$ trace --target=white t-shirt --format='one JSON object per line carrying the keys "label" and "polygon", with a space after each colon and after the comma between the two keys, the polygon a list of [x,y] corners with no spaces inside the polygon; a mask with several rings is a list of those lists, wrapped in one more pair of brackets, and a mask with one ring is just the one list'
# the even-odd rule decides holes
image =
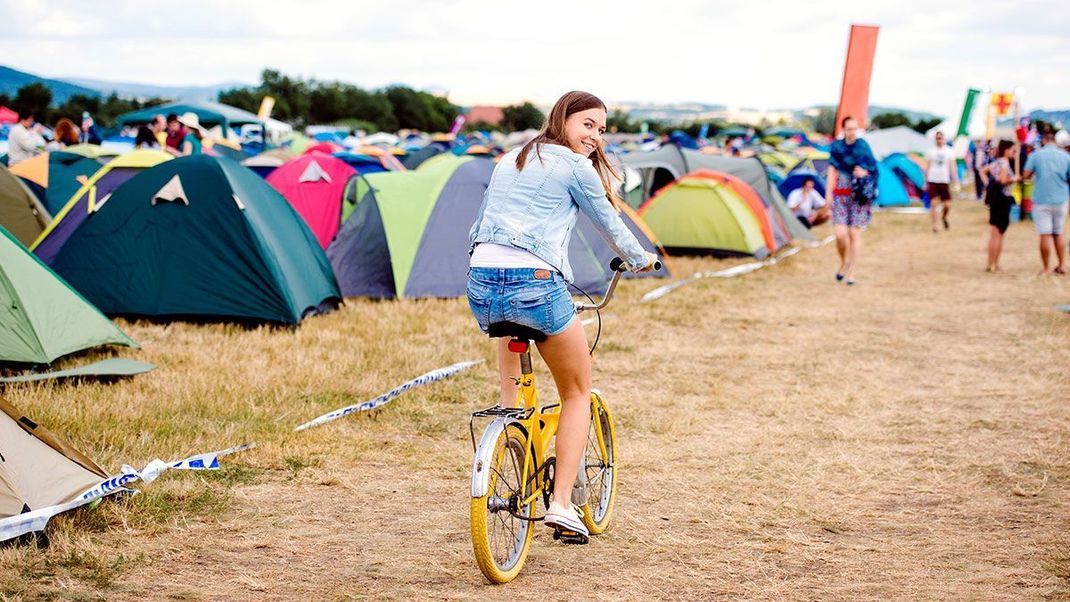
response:
{"label": "white t-shirt", "polygon": [[926,181],[932,183],[941,183],[946,184],[951,182],[951,170],[955,160],[953,150],[946,146],[941,148],[932,148],[926,151],[925,157],[928,163],[928,168],[926,176]]}
{"label": "white t-shirt", "polygon": [[506,269],[519,268],[544,269],[552,271],[558,271],[546,262],[528,251],[511,246],[492,243],[480,243],[474,248],[470,261],[470,267],[502,268]]}
{"label": "white t-shirt", "polygon": [[825,203],[821,194],[815,189],[811,189],[808,195],[804,195],[804,188],[801,187],[794,190],[788,195],[787,202],[788,208],[791,209],[796,216],[811,217],[815,209],[819,209],[823,207]]}
{"label": "white t-shirt", "polygon": [[43,147],[45,143],[44,139],[36,131],[29,130],[20,124],[17,124],[10,129],[8,140],[9,144],[8,153],[9,165],[13,165],[34,156],[39,148]]}

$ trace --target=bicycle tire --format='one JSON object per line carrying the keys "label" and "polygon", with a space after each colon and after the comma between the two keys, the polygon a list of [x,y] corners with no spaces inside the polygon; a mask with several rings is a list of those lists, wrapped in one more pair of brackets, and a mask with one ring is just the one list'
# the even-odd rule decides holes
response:
{"label": "bicycle tire", "polygon": [[[492,509],[492,506],[513,495],[523,498],[528,497],[532,491],[531,480],[521,483],[521,475],[526,453],[526,436],[524,430],[515,424],[509,424],[502,431],[495,445],[489,487],[485,496],[470,499],[470,520],[473,549],[478,566],[485,577],[494,584],[508,583],[520,573],[528,554],[534,532],[534,523],[514,516],[506,509]],[[517,509],[517,513],[529,517],[534,515],[535,501],[528,505]],[[512,539],[512,546],[508,545],[508,539]]]}
{"label": "bicycle tire", "polygon": [[[582,506],[582,520],[591,535],[601,534],[609,527],[612,517],[615,500],[617,473],[616,461],[617,451],[612,416],[604,399],[597,393],[592,393],[592,418],[584,454],[584,473],[586,478],[587,500]],[[596,424],[601,426],[606,453],[604,457],[597,439]]]}

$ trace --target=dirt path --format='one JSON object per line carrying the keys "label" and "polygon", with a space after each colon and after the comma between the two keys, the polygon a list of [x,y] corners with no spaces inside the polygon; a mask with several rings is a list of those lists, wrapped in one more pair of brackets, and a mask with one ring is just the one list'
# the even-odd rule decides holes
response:
{"label": "dirt path", "polygon": [[[737,279],[692,284],[648,306],[633,303],[653,284],[631,283],[607,318],[595,379],[616,410],[622,446],[616,526],[586,547],[564,547],[539,532],[522,577],[503,588],[485,585],[470,555],[466,497],[470,452],[466,416],[493,387],[490,368],[403,397],[374,416],[356,416],[303,437],[286,436],[248,457],[251,475],[228,490],[218,512],[183,509],[159,528],[110,526],[87,535],[64,530],[65,549],[96,551],[105,563],[122,555],[115,578],[95,581],[76,568],[53,568],[50,587],[41,580],[20,592],[84,596],[210,599],[382,598],[661,599],[1050,599],[1070,597],[1070,380],[1067,375],[1070,317],[1052,310],[1070,299],[1068,279],[1036,279],[1035,237],[1028,226],[1011,228],[1003,276],[982,274],[985,217],[980,207],[957,207],[951,232],[929,233],[924,216],[883,214],[869,234],[856,288],[833,283],[834,248],[806,251],[780,265]],[[462,302],[420,306],[437,313],[457,342],[417,329],[410,339],[452,361],[490,352],[468,326]],[[181,476],[159,486],[193,495],[202,477]],[[23,572],[34,563],[21,551],[0,558]],[[682,272],[709,268],[715,261],[680,261]]]}

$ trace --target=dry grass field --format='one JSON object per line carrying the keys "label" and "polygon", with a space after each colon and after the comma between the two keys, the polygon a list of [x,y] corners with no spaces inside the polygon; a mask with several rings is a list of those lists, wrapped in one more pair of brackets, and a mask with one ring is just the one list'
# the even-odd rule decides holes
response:
{"label": "dry grass field", "polygon": [[[835,248],[807,250],[782,263],[738,279],[699,281],[649,305],[636,302],[655,282],[627,281],[605,319],[594,379],[615,409],[620,447],[620,486],[615,525],[588,546],[561,546],[539,529],[523,575],[507,586],[486,585],[472,559],[468,532],[469,412],[493,402],[496,380],[490,363],[403,396],[382,409],[295,434],[291,427],[336,407],[367,399],[430,369],[473,358],[492,360],[492,344],[480,337],[463,301],[350,302],[342,311],[309,320],[297,331],[183,324],[123,324],[144,349],[122,355],[156,363],[156,372],[115,383],[12,385],[3,394],[24,411],[70,439],[109,470],[256,441],[257,449],[226,458],[220,473],[167,473],[136,496],[53,519],[50,549],[0,548],[0,598],[235,600],[326,599],[902,599],[1037,600],[1070,598],[1070,316],[1053,310],[1070,299],[1070,277],[1040,278],[1031,225],[1011,225],[1002,275],[983,273],[987,227],[983,206],[958,202],[949,232],[931,233],[924,215],[879,214],[867,238],[855,288],[834,283]],[[712,259],[688,259],[676,264],[683,274],[728,265]]]}

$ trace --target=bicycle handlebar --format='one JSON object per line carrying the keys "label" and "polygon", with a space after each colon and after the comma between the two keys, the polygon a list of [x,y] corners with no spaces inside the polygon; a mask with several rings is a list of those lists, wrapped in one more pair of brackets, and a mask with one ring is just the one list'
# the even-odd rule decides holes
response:
{"label": "bicycle handlebar", "polygon": [[[585,311],[593,310],[597,311],[605,308],[611,300],[616,287],[623,274],[627,269],[624,262],[620,257],[616,257],[610,263],[610,268],[614,273],[613,277],[607,290],[601,302],[597,304],[576,304],[576,312],[581,313]],[[662,269],[662,262],[659,260],[655,260],[652,269],[655,271]]]}

